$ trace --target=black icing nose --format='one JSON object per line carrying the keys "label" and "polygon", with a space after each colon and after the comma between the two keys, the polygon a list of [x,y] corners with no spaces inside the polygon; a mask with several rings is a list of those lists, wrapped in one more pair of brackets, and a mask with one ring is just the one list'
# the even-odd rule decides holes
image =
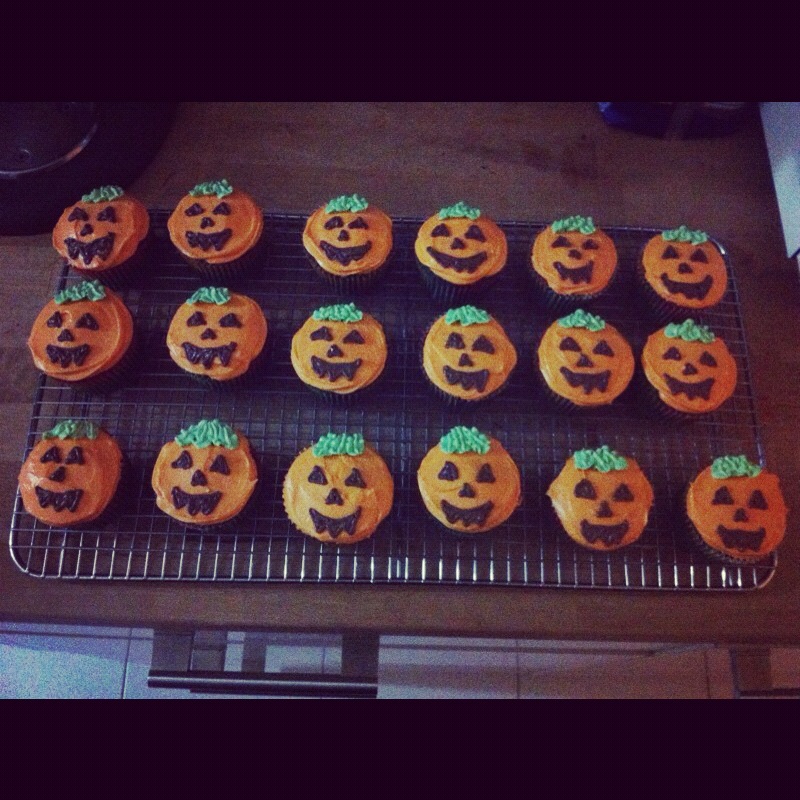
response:
{"label": "black icing nose", "polygon": [[216,334],[214,330],[210,328],[206,328],[200,336],[201,340],[211,340],[216,339]]}
{"label": "black icing nose", "polygon": [[343,499],[337,489],[332,488],[329,493],[325,499],[325,503],[329,505],[332,504],[339,505],[343,505]]}
{"label": "black icing nose", "polygon": [[203,229],[208,227],[212,227],[215,225],[215,221],[211,217],[205,216],[201,219],[200,228]]}
{"label": "black icing nose", "polygon": [[94,230],[92,224],[86,223],[82,228],[79,234],[81,236],[86,236],[92,234]]}
{"label": "black icing nose", "polygon": [[340,357],[344,355],[343,351],[337,345],[333,344],[327,349],[326,356],[329,358]]}
{"label": "black icing nose", "polygon": [[582,255],[580,251],[576,249],[571,249],[568,253],[569,257],[576,260],[582,258]]}
{"label": "black icing nose", "polygon": [[191,486],[207,486],[207,480],[204,474],[201,470],[196,470],[193,474],[191,480]]}
{"label": "black icing nose", "polygon": [[602,501],[599,506],[597,513],[597,518],[605,518],[613,516],[613,513],[608,502],[606,501]]}
{"label": "black icing nose", "polygon": [[57,341],[61,342],[70,341],[74,341],[74,337],[72,333],[67,329],[63,329],[57,338]]}
{"label": "black icing nose", "polygon": [[337,237],[339,241],[349,241],[350,237],[350,236],[347,230],[343,229],[339,231],[338,237]]}
{"label": "black icing nose", "polygon": [[734,514],[733,518],[735,522],[747,522],[749,518],[744,508],[738,508]]}
{"label": "black icing nose", "polygon": [[581,354],[581,355],[576,365],[578,367],[585,367],[589,368],[594,366],[593,362],[585,354]]}
{"label": "black icing nose", "polygon": [[693,269],[689,264],[685,262],[681,262],[678,267],[678,272],[682,274],[693,274]]}
{"label": "black icing nose", "polygon": [[696,367],[689,363],[688,363],[683,367],[682,374],[687,376],[691,375],[695,375],[699,372]]}
{"label": "black icing nose", "polygon": [[453,239],[450,248],[453,250],[465,249],[466,245],[464,243],[460,238],[457,237]]}
{"label": "black icing nose", "polygon": [[475,497],[475,492],[469,483],[464,483],[459,491],[458,496],[461,497],[471,498]]}

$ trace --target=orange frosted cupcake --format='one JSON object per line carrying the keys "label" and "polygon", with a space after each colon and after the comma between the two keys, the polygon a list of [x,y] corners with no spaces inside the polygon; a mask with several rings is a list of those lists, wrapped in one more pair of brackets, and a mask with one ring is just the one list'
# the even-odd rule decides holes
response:
{"label": "orange frosted cupcake", "polygon": [[179,201],[167,222],[170,239],[186,262],[203,276],[215,280],[225,280],[242,274],[254,264],[257,256],[256,247],[262,236],[264,219],[262,211],[250,195],[223,179],[198,184]]}
{"label": "orange frosted cupcake", "polygon": [[150,225],[149,213],[145,206],[118,186],[102,186],[82,196],[80,201],[66,208],[56,223],[52,235],[53,246],[75,272],[87,279],[95,280],[116,289],[134,277],[141,265]]}
{"label": "orange frosted cupcake", "polygon": [[75,527],[97,520],[111,503],[117,492],[122,472],[123,456],[117,441],[100,427],[85,420],[63,420],[45,433],[24,461],[18,477],[21,499],[26,510],[45,524],[63,527]]}

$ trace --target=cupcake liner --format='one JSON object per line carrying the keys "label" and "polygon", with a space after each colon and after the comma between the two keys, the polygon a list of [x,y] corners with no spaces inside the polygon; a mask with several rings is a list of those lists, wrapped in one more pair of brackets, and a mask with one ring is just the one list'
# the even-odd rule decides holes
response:
{"label": "cupcake liner", "polygon": [[425,286],[434,301],[443,306],[452,306],[478,302],[481,296],[492,288],[501,273],[482,278],[471,284],[467,285],[453,284],[437,276],[425,265],[417,259],[416,264]]}
{"label": "cupcake liner", "polygon": [[660,417],[666,420],[683,423],[689,423],[701,419],[707,419],[712,412],[706,412],[695,414],[686,413],[674,408],[663,401],[658,391],[649,381],[644,373],[640,372],[636,381],[637,394],[644,404]]}
{"label": "cupcake liner", "polygon": [[560,294],[552,289],[541,275],[529,263],[527,274],[531,280],[537,296],[549,310],[559,313],[566,313],[589,304],[606,296],[608,292],[617,282],[619,273],[618,266],[609,284],[601,291],[590,294],[576,294],[570,295]]}
{"label": "cupcake liner", "polygon": [[380,277],[384,272],[387,262],[368,272],[345,275],[338,275],[325,271],[311,254],[306,253],[307,258],[315,273],[319,277],[337,294],[342,295],[361,292],[375,285]]}
{"label": "cupcake liner", "polygon": [[203,259],[192,258],[181,252],[181,257],[197,275],[204,280],[227,285],[239,278],[244,278],[253,274],[261,263],[263,252],[263,236],[251,249],[237,258],[224,263],[212,264]]}
{"label": "cupcake liner", "polygon": [[147,262],[149,252],[151,248],[150,234],[140,242],[135,253],[125,261],[107,269],[84,269],[70,263],[70,270],[85,280],[97,280],[105,286],[113,290],[117,291],[146,282]]}
{"label": "cupcake liner", "polygon": [[135,380],[138,370],[138,363],[137,358],[140,351],[139,340],[135,330],[131,343],[127,351],[117,363],[103,372],[79,381],[66,381],[49,374],[48,379],[61,386],[67,386],[76,389],[99,394],[113,391],[125,385],[132,384]]}

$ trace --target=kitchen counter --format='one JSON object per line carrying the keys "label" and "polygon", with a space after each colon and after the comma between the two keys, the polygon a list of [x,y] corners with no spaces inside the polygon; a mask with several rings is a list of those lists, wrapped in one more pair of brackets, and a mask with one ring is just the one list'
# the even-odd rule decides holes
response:
{"label": "kitchen counter", "polygon": [[[488,210],[495,219],[546,221],[574,213],[586,214],[605,225],[664,228],[686,221],[710,232],[727,247],[735,273],[750,352],[751,379],[768,465],[780,475],[791,516],[774,578],[763,588],[746,592],[645,591],[451,586],[230,584],[53,580],[28,577],[14,565],[6,548],[0,560],[0,620],[185,629],[213,628],[500,637],[564,640],[649,641],[759,646],[800,646],[800,470],[796,447],[800,408],[796,387],[800,365],[800,291],[797,264],[786,257],[766,148],[757,113],[732,135],[702,140],[648,138],[606,126],[595,103],[413,104],[189,103],[179,105],[173,128],[156,158],[129,190],[151,208],[168,208],[197,181],[219,176],[248,188],[267,212],[308,213],[325,198],[356,190],[395,216],[422,217],[459,197]],[[0,528],[9,531],[15,488],[38,378],[24,345],[34,316],[51,295],[60,269],[48,234],[0,239],[4,280],[0,286],[3,437],[0,447]]]}

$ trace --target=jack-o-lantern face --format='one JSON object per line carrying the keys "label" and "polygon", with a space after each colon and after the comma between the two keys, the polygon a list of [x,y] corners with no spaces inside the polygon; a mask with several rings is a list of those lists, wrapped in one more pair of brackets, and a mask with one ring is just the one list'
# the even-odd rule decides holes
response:
{"label": "jack-o-lantern face", "polygon": [[27,342],[37,368],[54,378],[67,382],[81,381],[118,363],[128,349],[133,337],[133,322],[131,314],[119,296],[96,281],[83,282],[56,294],[54,299],[44,306],[34,322]]}
{"label": "jack-o-lantern face", "polygon": [[374,317],[361,311],[353,303],[323,307],[315,311],[297,331],[292,340],[291,361],[297,375],[306,383],[314,387],[344,394],[351,393],[372,383],[382,372],[386,361],[387,347],[385,335],[381,325]]}
{"label": "jack-o-lantern face", "polygon": [[464,399],[479,399],[487,397],[504,385],[517,363],[516,349],[500,324],[483,310],[468,305],[449,311],[434,321],[427,334],[423,346],[423,367],[430,380],[449,394]]}
{"label": "jack-o-lantern face", "polygon": [[676,305],[687,308],[707,308],[719,302],[725,293],[727,286],[727,270],[723,256],[715,244],[702,231],[692,231],[683,226],[673,231],[666,231],[651,238],[645,246],[642,256],[642,261],[645,277],[650,286],[663,298]]}
{"label": "jack-o-lantern face", "polygon": [[183,369],[194,374],[211,375],[217,380],[230,380],[245,373],[254,359],[261,353],[267,339],[268,323],[259,305],[249,297],[230,292],[223,287],[204,287],[192,295],[175,313],[166,336],[171,358]]}
{"label": "jack-o-lantern face", "polygon": [[368,204],[365,199],[357,195],[337,197],[312,213],[306,222],[303,234],[303,242],[306,249],[320,266],[328,272],[344,275],[372,271],[382,265],[389,256],[393,244],[391,219],[381,210]]}
{"label": "jack-o-lantern face", "polygon": [[[781,491],[778,477],[747,462],[746,469],[738,469],[745,460],[742,456],[720,458],[700,473],[691,484],[687,496],[687,513],[703,540],[714,550],[736,560],[755,560],[775,550],[784,537],[788,512]],[[734,470],[725,470],[728,465],[735,466]]]}
{"label": "jack-o-lantern face", "polygon": [[[339,544],[352,544],[370,536],[392,508],[394,491],[393,480],[386,464],[376,451],[363,444],[363,439],[356,435],[352,439],[359,446],[325,449],[326,436],[315,445],[304,450],[295,458],[286,475],[283,487],[283,503],[289,518],[300,531],[321,541]],[[329,434],[327,438],[335,444],[335,435]]]}
{"label": "jack-o-lantern face", "polygon": [[584,547],[600,551],[615,550],[632,543],[640,537],[647,522],[654,497],[651,485],[635,460],[629,457],[622,457],[607,448],[595,450],[579,451],[569,458],[561,471],[548,489],[547,494],[564,529],[573,540]]}
{"label": "jack-o-lantern face", "polygon": [[199,184],[180,200],[167,221],[167,225],[171,240],[181,253],[191,259],[200,259],[211,264],[226,263],[243,255],[259,242],[263,229],[263,213],[251,196],[241,190],[234,188],[225,180]]}
{"label": "jack-o-lantern face", "polygon": [[83,197],[81,201],[65,209],[54,228],[52,236],[53,246],[72,266],[81,271],[102,271],[126,260],[134,253],[139,243],[146,237],[149,230],[149,213],[143,204],[123,191],[120,187],[107,186],[97,189]]}
{"label": "jack-o-lantern face", "polygon": [[729,398],[735,389],[737,378],[737,366],[724,341],[706,328],[688,320],[680,324],[671,324],[651,335],[646,342],[642,355],[642,363],[646,376],[664,402],[679,411],[691,413],[703,413],[716,409]]}
{"label": "jack-o-lantern face", "polygon": [[475,430],[458,426],[445,435],[437,446],[433,447],[422,460],[417,474],[420,493],[426,508],[442,524],[455,531],[473,533],[488,531],[506,521],[521,502],[521,482],[519,470],[511,457],[499,441]]}
{"label": "jack-o-lantern face", "polygon": [[221,523],[230,519],[240,512],[254,491],[257,480],[257,470],[247,437],[216,420],[205,420],[183,431],[173,440],[166,443],[159,453],[152,475],[152,487],[156,495],[156,503],[161,510],[184,523],[198,526]]}
{"label": "jack-o-lantern face", "polygon": [[121,477],[122,454],[116,441],[107,433],[93,424],[68,420],[59,424],[37,443],[25,461],[19,475],[20,492],[25,508],[33,515],[47,524],[67,527],[96,519],[108,505],[115,493]]}
{"label": "jack-o-lantern face", "polygon": [[555,322],[545,331],[538,349],[540,371],[548,385],[554,392],[578,405],[587,406],[605,405],[611,402],[623,392],[629,384],[634,373],[635,363],[631,347],[616,328],[595,315],[580,310]]}
{"label": "jack-o-lantern face", "polygon": [[531,259],[534,270],[544,279],[552,290],[562,295],[589,295],[604,289],[610,282],[616,270],[618,257],[614,242],[605,232],[595,226],[591,218],[576,216],[557,221],[548,226],[537,235],[531,253]]}
{"label": "jack-o-lantern face", "polygon": [[496,223],[477,209],[462,203],[443,209],[423,222],[415,239],[415,251],[417,259],[439,277],[451,283],[468,284],[497,273],[505,266],[508,251],[506,236]]}

